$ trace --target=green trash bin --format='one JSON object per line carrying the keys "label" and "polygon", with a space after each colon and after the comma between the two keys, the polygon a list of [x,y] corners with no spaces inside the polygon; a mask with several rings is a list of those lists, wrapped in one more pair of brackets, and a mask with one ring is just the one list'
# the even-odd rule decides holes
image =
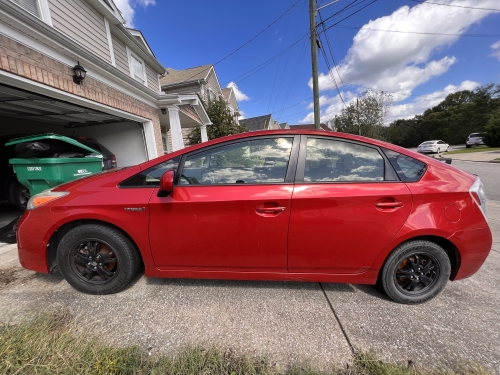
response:
{"label": "green trash bin", "polygon": [[76,151],[85,155],[85,157],[45,157],[15,158],[8,160],[12,166],[19,182],[28,188],[32,196],[47,189],[58,185],[67,182],[102,171],[103,163],[101,154],[95,150],[80,143],[73,139],[63,136],[49,133],[13,139],[4,145],[7,147],[18,145],[23,143],[50,140],[51,144],[56,144],[62,141],[61,148],[66,147],[70,151]]}

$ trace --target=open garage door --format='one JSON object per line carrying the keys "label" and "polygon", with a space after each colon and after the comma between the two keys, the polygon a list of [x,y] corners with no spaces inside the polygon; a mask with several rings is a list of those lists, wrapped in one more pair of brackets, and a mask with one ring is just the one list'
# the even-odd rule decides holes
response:
{"label": "open garage door", "polygon": [[[22,206],[29,197],[29,192],[20,185],[8,162],[12,155],[8,154],[4,145],[9,139],[21,136],[49,133],[53,133],[73,137],[80,137],[79,141],[103,154],[108,153],[114,155],[117,167],[135,165],[145,161],[152,152],[148,153],[144,127],[143,123],[127,118],[127,114],[119,116],[99,111],[69,102],[6,85],[0,83],[0,228],[22,212],[15,206]],[[87,138],[87,143],[82,140]]]}

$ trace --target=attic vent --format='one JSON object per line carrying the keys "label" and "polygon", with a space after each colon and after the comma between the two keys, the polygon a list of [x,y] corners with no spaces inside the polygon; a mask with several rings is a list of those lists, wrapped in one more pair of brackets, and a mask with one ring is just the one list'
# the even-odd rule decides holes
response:
{"label": "attic vent", "polygon": [[11,1],[19,6],[36,17],[41,18],[38,0],[11,0]]}

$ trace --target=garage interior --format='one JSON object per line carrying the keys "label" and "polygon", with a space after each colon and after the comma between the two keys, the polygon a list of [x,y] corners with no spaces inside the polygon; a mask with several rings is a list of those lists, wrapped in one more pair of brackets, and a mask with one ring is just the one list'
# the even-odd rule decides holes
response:
{"label": "garage interior", "polygon": [[[74,104],[5,85],[0,84],[0,137],[4,139],[9,136],[15,137],[48,133],[53,133],[68,136],[84,136],[94,138],[113,153],[116,157],[117,166],[122,167],[134,165],[148,160],[143,124],[138,122]],[[0,204],[0,229],[23,212],[4,199]],[[0,147],[5,147],[2,143]]]}

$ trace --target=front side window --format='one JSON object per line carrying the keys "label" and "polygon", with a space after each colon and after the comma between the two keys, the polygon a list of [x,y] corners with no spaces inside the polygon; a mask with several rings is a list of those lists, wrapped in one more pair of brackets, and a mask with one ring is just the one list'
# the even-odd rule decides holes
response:
{"label": "front side window", "polygon": [[40,8],[39,7],[38,0],[11,0],[11,1],[19,6],[36,17],[41,18]]}
{"label": "front side window", "polygon": [[413,182],[418,181],[422,177],[426,170],[426,164],[420,161],[410,157],[388,149],[382,148],[383,151],[396,171],[401,181],[406,182]]}
{"label": "front side window", "polygon": [[251,184],[284,183],[292,146],[293,138],[283,137],[251,140],[231,144],[195,154],[187,157],[183,169],[179,184],[188,185],[214,185],[237,184]]}
{"label": "front side window", "polygon": [[139,173],[131,177],[124,181],[119,184],[120,187],[158,187],[161,176],[168,170],[172,169],[177,171],[178,165],[180,161],[180,156],[179,156],[172,159],[165,161]]}
{"label": "front side window", "polygon": [[341,141],[316,138],[308,138],[305,164],[304,179],[305,182],[357,182],[384,181],[384,160],[376,148]]}

